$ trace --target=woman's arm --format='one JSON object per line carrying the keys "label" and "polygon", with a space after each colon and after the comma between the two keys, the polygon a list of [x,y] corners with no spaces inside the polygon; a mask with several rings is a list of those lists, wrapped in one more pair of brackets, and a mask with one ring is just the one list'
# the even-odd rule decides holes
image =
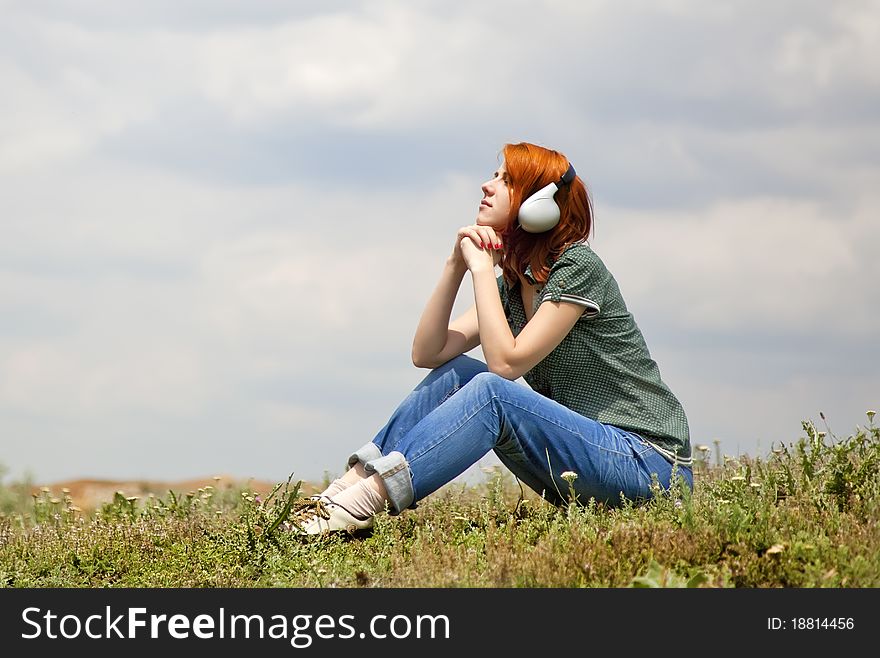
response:
{"label": "woman's arm", "polygon": [[462,243],[462,252],[472,276],[480,343],[490,371],[511,380],[517,379],[546,357],[557,346],[573,327],[585,310],[582,306],[566,302],[544,302],[516,338],[512,335],[503,310],[494,274],[494,263],[491,255],[470,244]]}
{"label": "woman's arm", "polygon": [[476,311],[474,306],[450,323],[451,312],[458,291],[467,268],[463,260],[454,254],[447,260],[439,281],[427,303],[421,317],[414,337],[412,349],[412,360],[416,367],[435,368],[453,358],[476,347],[479,343]]}
{"label": "woman's arm", "polygon": [[500,256],[501,241],[491,226],[469,225],[458,230],[451,254],[447,260],[440,279],[423,312],[413,340],[412,359],[416,367],[434,368],[476,347],[480,341],[477,313],[475,305],[450,324],[450,315],[465,272],[469,269],[461,248],[465,244],[486,254],[481,247],[485,245],[496,247],[488,257],[492,268]]}

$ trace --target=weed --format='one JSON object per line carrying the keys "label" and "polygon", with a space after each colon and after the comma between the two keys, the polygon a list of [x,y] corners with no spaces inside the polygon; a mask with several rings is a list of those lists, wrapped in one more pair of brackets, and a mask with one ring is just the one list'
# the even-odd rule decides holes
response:
{"label": "weed", "polygon": [[372,537],[354,541],[339,536],[309,540],[289,531],[288,517],[299,499],[302,482],[281,482],[264,498],[246,489],[219,491],[210,486],[193,491],[134,497],[120,492],[92,513],[77,509],[67,492],[54,494],[46,488],[31,495],[30,482],[0,483],[0,587],[756,587],[880,587],[880,433],[868,411],[868,424],[842,439],[808,421],[802,424],[803,435],[792,443],[775,443],[767,456],[721,457],[716,444],[716,460],[710,464],[708,446],[697,446],[693,490],[678,476],[667,490],[654,481],[651,500],[609,506],[576,497],[574,472],[558,474],[569,490],[552,492],[555,505],[523,486],[506,471],[495,466],[479,486],[450,484],[401,515],[378,514]]}

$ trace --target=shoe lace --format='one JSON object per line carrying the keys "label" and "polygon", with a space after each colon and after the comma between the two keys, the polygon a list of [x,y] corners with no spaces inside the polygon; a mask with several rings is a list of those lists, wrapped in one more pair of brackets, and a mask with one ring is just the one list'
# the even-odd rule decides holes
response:
{"label": "shoe lace", "polygon": [[289,517],[296,522],[303,522],[313,517],[318,516],[326,520],[330,520],[330,512],[327,508],[327,504],[323,498],[307,498],[296,502]]}

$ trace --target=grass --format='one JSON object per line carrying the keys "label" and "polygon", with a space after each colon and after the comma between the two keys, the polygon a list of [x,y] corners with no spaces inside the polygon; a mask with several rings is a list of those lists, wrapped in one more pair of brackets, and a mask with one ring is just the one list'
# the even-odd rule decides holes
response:
{"label": "grass", "polygon": [[710,458],[706,447],[696,451],[695,492],[677,487],[657,493],[650,503],[609,508],[591,501],[556,508],[520,486],[506,471],[497,470],[480,486],[449,485],[400,516],[378,515],[374,535],[359,541],[337,536],[308,541],[283,529],[286,510],[300,495],[298,483],[284,482],[265,498],[247,490],[206,487],[181,496],[171,491],[163,497],[128,498],[121,494],[95,511],[79,511],[68,497],[53,498],[47,490],[31,496],[26,483],[0,483],[0,586],[11,587],[670,587],[880,587],[880,432],[870,411],[867,423],[842,440],[804,421],[799,439],[776,447],[765,457]]}

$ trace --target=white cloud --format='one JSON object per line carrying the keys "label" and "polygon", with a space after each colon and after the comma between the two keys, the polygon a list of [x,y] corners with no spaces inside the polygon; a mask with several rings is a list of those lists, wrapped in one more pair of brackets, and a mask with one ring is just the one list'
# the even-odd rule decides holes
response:
{"label": "white cloud", "polygon": [[[336,191],[331,199],[309,194],[298,186],[228,189],[213,195],[210,187],[143,172],[137,175],[70,173],[63,195],[42,198],[33,207],[34,222],[22,211],[5,231],[8,238],[0,250],[5,275],[0,280],[0,305],[54,328],[35,336],[0,335],[0,405],[32,412],[50,409],[61,415],[87,416],[143,410],[196,415],[235,393],[238,382],[278,375],[293,377],[321,371],[323,360],[352,359],[362,350],[408,354],[412,328],[458,226],[447,219],[460,213],[464,192],[461,181],[449,180],[448,187],[415,200],[395,193],[375,193],[366,201],[359,190]],[[37,198],[39,182],[32,188],[24,184],[9,195],[13,207],[26,208],[25,199]],[[127,201],[141,188],[150,190],[135,207]],[[297,212],[290,216],[291,199],[296,199]]]}
{"label": "white cloud", "polygon": [[665,317],[671,326],[688,331],[767,332],[800,334],[832,331],[841,336],[874,336],[880,329],[880,311],[866,299],[866,282],[880,279],[880,266],[862,247],[880,240],[880,225],[868,219],[880,211],[880,198],[865,197],[855,212],[846,212],[813,201],[765,198],[721,201],[710,207],[693,211],[630,211],[606,208],[599,254],[606,253],[626,282],[624,290],[639,308]]}
{"label": "white cloud", "polygon": [[[749,417],[777,434],[821,401],[842,417],[880,384],[851,354],[800,360],[795,345],[870,345],[880,326],[872,283],[880,279],[876,260],[880,129],[875,114],[879,15],[873,3],[598,3],[559,1],[540,3],[356,3],[299,13],[287,3],[165,5],[18,3],[0,33],[0,202],[0,426],[6,462],[56,476],[164,473],[171,468],[152,445],[175,451],[181,474],[213,470],[204,459],[233,459],[243,435],[250,443],[242,468],[274,468],[287,459],[318,474],[377,428],[402,394],[424,374],[407,364],[411,334],[458,226],[472,220],[481,181],[504,141],[524,139],[562,148],[591,185],[598,205],[597,252],[607,260],[639,322],[663,330],[647,337],[664,372],[684,399],[698,436],[746,437]],[[457,311],[469,302],[467,281]]]}
{"label": "white cloud", "polygon": [[786,32],[772,67],[782,74],[795,76],[809,84],[776,89],[781,102],[786,101],[782,94],[802,93],[815,94],[825,89],[846,85],[876,85],[880,80],[880,72],[874,64],[880,57],[880,5],[874,0],[863,2],[835,3],[828,7],[828,20],[818,24],[796,23]]}

